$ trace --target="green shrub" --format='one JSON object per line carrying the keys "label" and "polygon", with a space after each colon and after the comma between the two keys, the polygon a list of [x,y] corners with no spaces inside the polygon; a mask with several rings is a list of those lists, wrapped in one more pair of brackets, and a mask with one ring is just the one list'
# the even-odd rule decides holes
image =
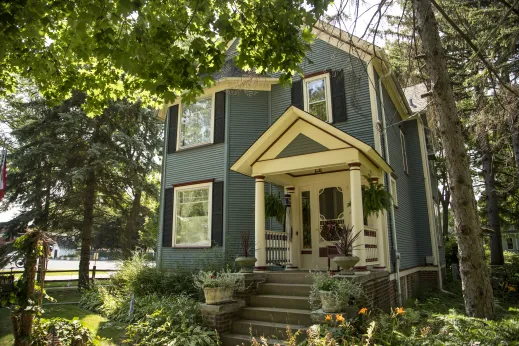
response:
{"label": "green shrub", "polygon": [[369,299],[366,295],[362,285],[353,279],[346,279],[332,276],[333,273],[321,272],[313,272],[310,273],[313,283],[311,287],[309,298],[310,305],[314,309],[318,309],[321,307],[319,291],[329,291],[333,293],[340,306],[354,306],[360,308],[365,307],[370,305]]}
{"label": "green shrub", "polygon": [[114,289],[109,290],[104,287],[97,287],[93,289],[85,292],[80,299],[79,306],[86,309],[96,312],[112,320],[127,323],[139,321],[161,308],[164,314],[168,315],[176,322],[187,320],[193,323],[200,323],[201,319],[197,301],[185,295],[169,296],[163,296],[156,294],[151,294],[143,296],[135,296],[133,314],[129,315],[131,297],[129,294],[123,293]]}
{"label": "green shrub", "polygon": [[[93,338],[89,329],[82,326],[78,319],[70,321],[62,318],[54,318],[49,320],[41,319],[36,319],[33,327],[32,344],[33,346],[55,345],[53,341],[58,341],[59,345],[66,346],[82,346],[93,345]],[[54,338],[49,337],[50,332],[53,334]]]}
{"label": "green shrub", "polygon": [[127,327],[127,331],[128,339],[123,342],[133,345],[140,346],[184,345],[201,346],[210,346],[218,344],[218,338],[216,333],[193,323],[188,319],[184,318],[177,320],[167,313],[165,313],[163,309],[159,309],[140,321]]}

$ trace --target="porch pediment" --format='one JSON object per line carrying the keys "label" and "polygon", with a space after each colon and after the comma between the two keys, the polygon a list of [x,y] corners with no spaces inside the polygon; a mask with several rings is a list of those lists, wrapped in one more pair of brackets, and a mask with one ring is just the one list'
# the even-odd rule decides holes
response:
{"label": "porch pediment", "polygon": [[262,175],[271,176],[287,175],[291,177],[295,177],[302,173],[318,171],[324,173],[335,169],[346,168],[349,163],[365,161],[371,170],[392,172],[392,168],[384,160],[371,146],[323,121],[291,105],[285,112],[235,163],[230,169],[249,176]]}

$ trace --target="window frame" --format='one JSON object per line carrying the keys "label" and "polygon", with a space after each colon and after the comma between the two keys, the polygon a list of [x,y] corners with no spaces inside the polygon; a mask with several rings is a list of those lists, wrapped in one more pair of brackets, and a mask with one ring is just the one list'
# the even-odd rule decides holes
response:
{"label": "window frame", "polygon": [[214,133],[215,111],[215,93],[210,94],[202,96],[196,99],[195,103],[201,100],[211,98],[211,133],[209,142],[201,143],[182,147],[180,144],[181,140],[181,124],[183,113],[184,108],[183,103],[179,103],[179,114],[177,122],[177,137],[176,150],[179,151],[185,150],[198,147],[203,146],[214,144]]}
{"label": "window frame", "polygon": [[404,172],[407,174],[409,174],[408,162],[408,159],[406,147],[406,142],[405,135],[404,131],[400,128],[400,140],[401,144],[402,156]]}
{"label": "window frame", "polygon": [[327,118],[325,122],[329,123],[333,123],[333,111],[331,98],[332,98],[331,91],[331,85],[330,72],[323,73],[313,76],[307,78],[303,78],[302,83],[303,81],[303,100],[304,110],[308,113],[312,115],[317,118],[316,116],[309,112],[309,103],[307,83],[320,79],[325,79],[325,97],[327,114]]}
{"label": "window frame", "polygon": [[396,179],[392,176],[390,176],[390,187],[391,194],[393,201],[393,206],[397,208],[398,208],[398,198],[397,183]]}
{"label": "window frame", "polygon": [[[205,182],[203,183],[198,183],[176,187],[174,189],[173,217],[172,233],[172,248],[210,248],[212,243],[212,203],[213,197],[212,193],[213,189],[213,182]],[[207,206],[208,214],[208,227],[209,245],[193,245],[195,244],[180,245],[176,244],[176,232],[177,220],[176,218],[179,204],[178,201],[178,193],[183,191],[196,190],[202,189],[207,187],[208,191],[208,208]]]}

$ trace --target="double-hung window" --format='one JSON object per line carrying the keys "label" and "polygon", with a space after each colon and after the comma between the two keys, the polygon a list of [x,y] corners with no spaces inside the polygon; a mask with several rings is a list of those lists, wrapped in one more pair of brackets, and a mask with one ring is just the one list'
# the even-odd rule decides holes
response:
{"label": "double-hung window", "polygon": [[214,96],[202,98],[191,104],[181,106],[181,112],[179,116],[178,137],[178,149],[182,149],[212,143],[213,139],[213,131],[214,123],[213,119],[214,107]]}
{"label": "double-hung window", "polygon": [[203,183],[199,184],[179,187],[175,189],[173,233],[173,243],[175,247],[207,247],[211,246],[211,231],[212,197],[212,183]]}
{"label": "double-hung window", "polygon": [[304,106],[305,111],[326,122],[332,122],[331,92],[329,72],[303,80]]}
{"label": "double-hung window", "polygon": [[400,129],[400,135],[401,145],[403,164],[404,172],[408,174],[409,173],[408,168],[408,161],[406,147],[405,136],[404,132]]}

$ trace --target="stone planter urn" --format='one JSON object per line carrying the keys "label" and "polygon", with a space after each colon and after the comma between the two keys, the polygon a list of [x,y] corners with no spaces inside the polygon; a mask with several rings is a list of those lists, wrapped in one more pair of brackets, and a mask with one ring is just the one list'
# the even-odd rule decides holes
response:
{"label": "stone planter urn", "polygon": [[241,273],[251,273],[253,272],[254,264],[256,263],[257,259],[254,257],[247,257],[241,256],[243,257],[236,257],[235,262],[239,265],[241,269],[240,270]]}
{"label": "stone planter urn", "polygon": [[360,261],[360,258],[356,256],[337,256],[332,259],[332,261],[342,269],[341,273],[346,273],[350,271],[352,267]]}
{"label": "stone planter urn", "polygon": [[204,292],[206,304],[211,305],[215,305],[224,303],[232,301],[233,295],[233,288],[223,287],[215,287],[213,288],[204,288]]}
{"label": "stone planter urn", "polygon": [[337,313],[342,311],[342,303],[341,301],[334,292],[330,291],[319,291],[320,295],[322,310],[327,313]]}

